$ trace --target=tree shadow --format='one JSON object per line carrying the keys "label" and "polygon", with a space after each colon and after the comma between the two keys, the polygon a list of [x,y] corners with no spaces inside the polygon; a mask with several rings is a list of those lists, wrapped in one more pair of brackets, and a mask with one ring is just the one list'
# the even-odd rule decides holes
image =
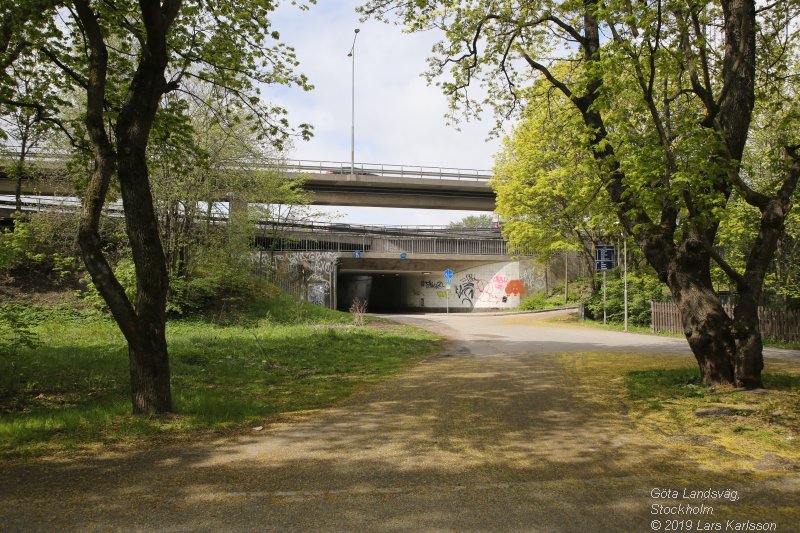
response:
{"label": "tree shadow", "polygon": [[669,444],[639,433],[615,407],[585,397],[575,378],[556,358],[572,342],[512,342],[493,339],[450,345],[450,351],[329,409],[300,420],[230,439],[184,447],[161,448],[70,462],[20,462],[5,465],[0,473],[0,520],[11,530],[316,531],[649,531],[653,487],[737,488],[746,494],[746,505],[710,501],[720,517],[775,521],[789,528],[800,488],[797,478],[764,478],[737,473],[723,474],[706,471],[691,457],[677,455]]}

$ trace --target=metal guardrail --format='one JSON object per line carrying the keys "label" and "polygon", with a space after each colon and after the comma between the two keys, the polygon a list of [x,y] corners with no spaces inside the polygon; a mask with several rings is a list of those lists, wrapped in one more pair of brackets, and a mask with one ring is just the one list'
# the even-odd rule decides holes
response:
{"label": "metal guardrail", "polygon": [[[260,222],[262,233],[256,237],[256,244],[264,248],[273,248],[282,251],[298,251],[352,253],[356,251],[395,254],[467,255],[509,256],[508,247],[495,229],[489,234],[465,234],[460,230],[439,229],[438,235],[427,232],[417,233],[410,229],[399,231],[395,228],[388,230],[379,226],[367,226],[297,222],[284,222],[278,226],[279,236],[271,237],[267,231],[274,226],[266,222]],[[25,212],[74,212],[80,209],[81,203],[78,198],[24,197],[22,207]],[[226,224],[228,216],[227,210],[216,205],[213,209],[212,224]],[[15,197],[8,195],[0,195],[0,210],[13,211],[15,207]],[[106,206],[106,215],[120,218],[124,212],[120,201]]]}
{"label": "metal guardrail", "polygon": [[451,167],[436,167],[374,163],[355,163],[352,167],[350,162],[302,160],[290,160],[282,163],[277,161],[271,168],[279,168],[285,171],[304,173],[308,172],[348,176],[352,173],[357,176],[374,176],[404,178],[415,178],[466,181],[487,182],[492,178],[492,172],[488,170],[455,168]]}
{"label": "metal guardrail", "polygon": [[505,256],[511,255],[505,242],[500,239],[491,240],[453,239],[432,237],[422,238],[385,239],[368,235],[354,236],[342,236],[330,235],[322,238],[301,238],[281,237],[273,240],[268,237],[256,237],[256,244],[265,249],[272,249],[283,252],[336,252],[340,254],[369,253],[396,254],[399,259],[401,254],[450,255]]}
{"label": "metal guardrail", "polygon": [[[487,182],[492,178],[492,171],[488,170],[412,165],[375,163],[356,163],[352,168],[350,162],[315,160],[277,160],[250,158],[242,158],[230,161],[230,168],[250,168],[254,170],[266,170],[275,169],[298,174],[306,173],[349,176],[351,172],[357,176],[375,176],[416,179],[431,179],[464,181]],[[62,162],[69,157],[70,151],[46,149],[32,149],[28,155],[28,159],[49,162]],[[18,146],[0,146],[0,159],[13,159],[17,156]]]}

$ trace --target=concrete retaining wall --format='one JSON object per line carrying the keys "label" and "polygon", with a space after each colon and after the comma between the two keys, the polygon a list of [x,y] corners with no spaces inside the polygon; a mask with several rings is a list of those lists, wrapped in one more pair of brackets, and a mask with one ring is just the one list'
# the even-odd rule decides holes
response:
{"label": "concrete retaining wall", "polygon": [[[520,278],[519,263],[514,261],[493,263],[454,272],[453,278],[449,292],[449,308],[453,311],[464,311],[513,308],[519,305],[521,293],[525,290]],[[433,311],[444,311],[448,305],[448,293],[441,272],[429,275],[410,275],[402,277],[403,308]]]}

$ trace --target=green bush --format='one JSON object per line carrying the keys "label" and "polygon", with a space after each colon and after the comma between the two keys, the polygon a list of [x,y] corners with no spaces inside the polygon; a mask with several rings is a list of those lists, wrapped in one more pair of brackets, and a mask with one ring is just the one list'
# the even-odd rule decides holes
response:
{"label": "green bush", "polygon": [[[135,267],[133,261],[129,259],[122,259],[113,269],[114,274],[117,279],[125,290],[127,296],[132,302],[135,299],[137,290],[136,285]],[[104,311],[108,309],[104,299],[92,281],[90,276],[87,274],[83,277],[86,282],[86,289],[78,295],[84,300],[92,305],[96,309]]]}
{"label": "green bush", "polygon": [[42,275],[49,278],[65,279],[77,271],[80,263],[78,258],[75,237],[77,230],[77,217],[72,213],[43,212],[29,214],[28,218],[15,218],[13,230],[0,232],[0,272],[12,272],[16,275],[21,274],[35,277]]}
{"label": "green bush", "polygon": [[[523,310],[537,310],[558,308],[565,306],[564,297],[564,283],[557,284],[548,292],[539,292],[531,294],[524,298],[520,304],[519,308]],[[590,292],[590,280],[579,278],[569,282],[569,291],[567,305],[571,305],[584,300]]]}
{"label": "green bush", "polygon": [[537,310],[545,308],[547,299],[545,293],[539,292],[529,295],[523,299],[520,305],[520,309],[527,310]]}
{"label": "green bush", "polygon": [[[650,301],[662,301],[665,297],[665,287],[652,273],[628,272],[628,311],[629,323],[638,326],[649,326],[651,321]],[[624,282],[620,268],[606,273],[606,315],[608,321],[622,323],[624,319]],[[586,303],[586,317],[600,320],[603,316],[603,290],[602,283],[599,283],[596,290],[589,297]]]}
{"label": "green bush", "polygon": [[0,232],[0,271],[9,271],[20,267],[26,262],[36,262],[40,261],[44,258],[42,254],[36,252],[36,240],[30,224],[15,218],[13,230],[4,231]]}
{"label": "green bush", "polygon": [[33,348],[39,344],[39,337],[32,329],[38,322],[37,317],[31,315],[25,306],[10,304],[2,304],[0,307],[0,356],[5,355],[15,356],[21,347]]}

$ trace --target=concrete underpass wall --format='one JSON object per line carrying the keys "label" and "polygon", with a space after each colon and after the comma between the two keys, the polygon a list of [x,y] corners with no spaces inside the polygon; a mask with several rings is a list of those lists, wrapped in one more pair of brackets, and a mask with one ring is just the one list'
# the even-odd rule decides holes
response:
{"label": "concrete underpass wall", "polygon": [[[519,306],[521,294],[525,290],[520,278],[519,262],[513,261],[487,264],[454,272],[449,295],[449,307],[451,311],[465,311],[513,308]],[[448,295],[441,272],[428,275],[416,274],[404,275],[400,280],[403,307],[410,310],[443,311],[447,308]]]}

